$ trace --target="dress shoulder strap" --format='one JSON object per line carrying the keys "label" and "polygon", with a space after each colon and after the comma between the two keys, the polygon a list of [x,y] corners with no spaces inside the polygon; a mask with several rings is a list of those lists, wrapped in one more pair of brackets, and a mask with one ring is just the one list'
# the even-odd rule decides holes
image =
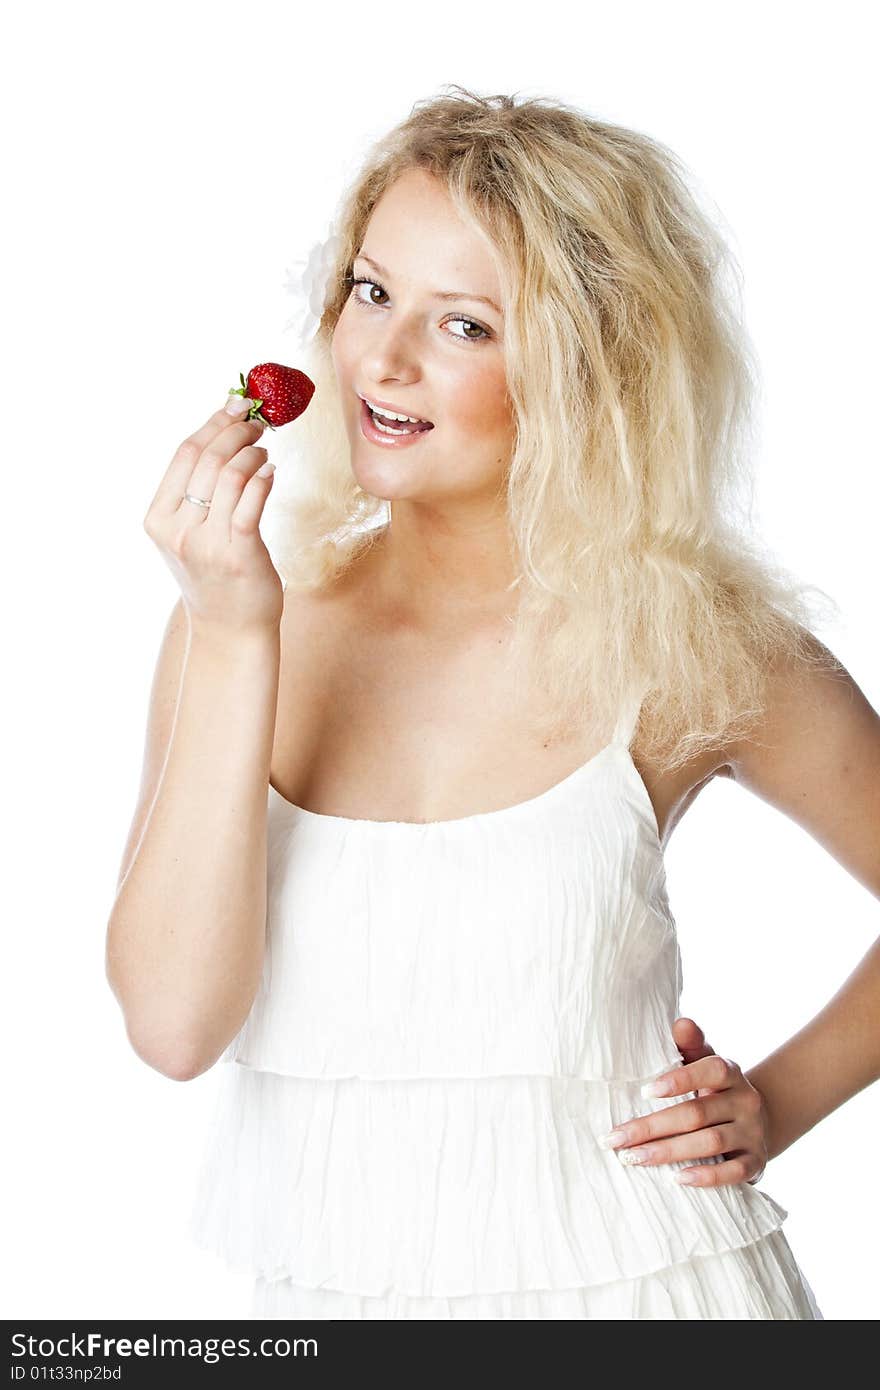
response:
{"label": "dress shoulder strap", "polygon": [[647,681],[640,681],[633,685],[622,703],[618,719],[611,740],[613,744],[629,748],[635,731],[647,686]]}

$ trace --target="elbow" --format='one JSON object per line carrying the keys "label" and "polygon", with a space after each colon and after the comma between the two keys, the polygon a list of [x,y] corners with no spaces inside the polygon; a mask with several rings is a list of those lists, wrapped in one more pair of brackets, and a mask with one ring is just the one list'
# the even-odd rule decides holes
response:
{"label": "elbow", "polygon": [[179,1081],[190,1081],[208,1071],[217,1060],[219,1055],[207,1055],[204,1044],[197,1044],[189,1037],[168,1032],[154,1021],[135,1020],[123,1010],[124,1025],[129,1044],[138,1058],[153,1070],[169,1079]]}
{"label": "elbow", "polygon": [[179,1031],[172,1031],[154,1018],[146,1019],[135,1015],[118,978],[114,973],[112,957],[108,950],[105,960],[105,973],[108,984],[120,1008],[128,1041],[136,1056],[153,1070],[170,1079],[180,1081],[192,1080],[210,1069],[218,1059],[219,1055],[208,1056],[203,1042],[195,1043],[191,1036]]}
{"label": "elbow", "polygon": [[152,1069],[171,1080],[190,1081],[202,1075],[215,1065],[241,1025],[242,1019],[237,1014],[234,1028],[217,1028],[215,1018],[206,1025],[204,1019],[172,1017],[168,1007],[138,998],[135,1004],[119,973],[114,971],[112,954],[108,951],[105,960],[105,973],[108,984],[119,1006],[129,1044],[139,1059]]}
{"label": "elbow", "polygon": [[170,1080],[179,1081],[191,1081],[209,1070],[214,1064],[216,1058],[205,1059],[204,1053],[184,1044],[161,1040],[154,1037],[139,1037],[132,1029],[128,1029],[128,1035],[133,1051],[149,1067]]}
{"label": "elbow", "polygon": [[177,1081],[190,1081],[209,1070],[213,1063],[202,1064],[185,1057],[165,1061],[163,1065],[153,1067],[169,1079]]}

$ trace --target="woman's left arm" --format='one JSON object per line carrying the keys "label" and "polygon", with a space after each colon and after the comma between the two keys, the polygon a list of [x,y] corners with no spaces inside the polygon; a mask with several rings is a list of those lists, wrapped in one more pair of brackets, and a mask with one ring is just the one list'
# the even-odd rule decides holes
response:
{"label": "woman's left arm", "polygon": [[[627,1122],[612,1133],[621,1137],[610,1143],[626,1162],[662,1163],[715,1154],[726,1160],[681,1171],[697,1186],[757,1180],[768,1162],[858,1092],[880,1077],[880,936],[825,1008],[794,1036],[746,1073],[713,1052],[692,1020],[676,1020],[677,1040],[686,1064],[657,1078],[672,1085],[653,1094],[675,1095],[697,1090],[697,1097]],[[880,900],[880,718],[845,668],[837,661],[834,672],[775,670],[769,685],[765,714],[749,740],[730,746],[729,762],[732,778],[801,825]],[[810,634],[815,651],[836,662],[824,646]]]}

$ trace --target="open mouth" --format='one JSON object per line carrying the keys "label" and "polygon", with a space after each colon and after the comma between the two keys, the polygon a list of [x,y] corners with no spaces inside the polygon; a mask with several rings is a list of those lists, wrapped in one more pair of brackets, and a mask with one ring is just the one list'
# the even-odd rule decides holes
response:
{"label": "open mouth", "polygon": [[385,414],[378,410],[373,408],[361,397],[362,410],[366,413],[373,427],[380,432],[389,436],[395,436],[408,435],[427,432],[433,428],[433,422],[426,421],[401,420]]}

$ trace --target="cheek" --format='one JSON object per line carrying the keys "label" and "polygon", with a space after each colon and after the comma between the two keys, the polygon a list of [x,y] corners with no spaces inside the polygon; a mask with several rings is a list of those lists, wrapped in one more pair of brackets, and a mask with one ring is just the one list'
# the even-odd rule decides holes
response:
{"label": "cheek", "polygon": [[348,368],[348,336],[344,319],[344,310],[343,315],[337,320],[330,343],[330,350],[332,362],[338,374]]}
{"label": "cheek", "polygon": [[471,434],[496,434],[509,428],[511,418],[505,378],[503,372],[491,370],[482,375],[475,377],[471,375],[463,381],[455,396],[456,403],[455,418],[458,425]]}

